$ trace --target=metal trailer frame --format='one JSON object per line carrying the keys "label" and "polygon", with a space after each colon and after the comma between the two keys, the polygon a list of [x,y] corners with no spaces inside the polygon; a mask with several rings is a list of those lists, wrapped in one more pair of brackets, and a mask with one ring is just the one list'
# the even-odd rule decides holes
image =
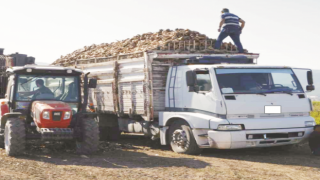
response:
{"label": "metal trailer frame", "polygon": [[75,67],[91,73],[89,77],[98,79],[98,85],[96,89],[91,91],[89,97],[89,102],[93,102],[94,107],[97,112],[109,114],[116,114],[120,118],[125,118],[148,121],[157,121],[158,119],[159,112],[165,110],[165,95],[166,83],[169,67],[181,64],[183,60],[193,57],[209,56],[212,57],[231,57],[240,55],[245,56],[249,59],[254,59],[253,63],[256,64],[259,54],[248,53],[244,54],[232,53],[222,54],[218,54],[211,51],[194,52],[186,51],[171,51],[156,50],[152,51],[140,52],[107,57],[101,57],[86,59],[80,59],[75,61]]}

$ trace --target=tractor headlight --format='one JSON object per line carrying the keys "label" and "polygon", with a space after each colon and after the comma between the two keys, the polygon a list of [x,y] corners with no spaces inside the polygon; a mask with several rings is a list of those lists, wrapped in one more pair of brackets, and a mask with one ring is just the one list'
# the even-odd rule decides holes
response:
{"label": "tractor headlight", "polygon": [[50,119],[49,112],[48,111],[44,111],[42,115],[43,120],[44,119],[48,119],[49,120]]}
{"label": "tractor headlight", "polygon": [[224,124],[220,124],[217,129],[221,131],[232,131],[243,130],[243,126],[241,125],[236,125],[232,124],[226,125]]}
{"label": "tractor headlight", "polygon": [[70,119],[71,115],[71,113],[72,112],[68,111],[64,113],[64,119],[63,117],[64,120],[69,119]]}

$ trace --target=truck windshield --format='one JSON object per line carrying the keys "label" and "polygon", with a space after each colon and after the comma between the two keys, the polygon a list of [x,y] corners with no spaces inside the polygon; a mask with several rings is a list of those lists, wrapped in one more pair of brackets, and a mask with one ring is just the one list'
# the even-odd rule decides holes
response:
{"label": "truck windshield", "polygon": [[295,93],[303,93],[303,90],[297,78],[291,69],[216,69],[216,73],[219,86],[223,94],[257,94],[280,93],[286,93],[290,94]]}
{"label": "truck windshield", "polygon": [[30,101],[34,99],[44,99],[59,100],[67,102],[78,102],[79,97],[78,84],[78,76],[55,76],[49,75],[51,76],[37,75],[19,75],[17,82],[16,101]]}

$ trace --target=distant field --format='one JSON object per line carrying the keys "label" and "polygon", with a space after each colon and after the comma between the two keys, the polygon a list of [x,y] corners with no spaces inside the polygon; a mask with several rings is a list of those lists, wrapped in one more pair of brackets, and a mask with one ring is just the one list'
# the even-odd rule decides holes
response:
{"label": "distant field", "polygon": [[314,117],[318,125],[319,123],[320,125],[320,102],[313,102],[314,111],[311,112],[311,116]]}

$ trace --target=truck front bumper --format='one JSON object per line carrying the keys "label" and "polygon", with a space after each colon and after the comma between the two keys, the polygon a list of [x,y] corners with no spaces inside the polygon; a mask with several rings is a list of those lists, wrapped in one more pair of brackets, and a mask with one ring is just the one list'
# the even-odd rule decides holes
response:
{"label": "truck front bumper", "polygon": [[[197,144],[202,148],[206,148],[229,149],[249,148],[254,147],[266,147],[286,145],[292,144],[296,144],[306,140],[313,131],[313,127],[308,127],[304,128],[283,129],[261,130],[254,130],[232,131],[219,131],[209,130],[207,133],[207,141],[206,145]],[[198,133],[193,132],[197,135]]]}

